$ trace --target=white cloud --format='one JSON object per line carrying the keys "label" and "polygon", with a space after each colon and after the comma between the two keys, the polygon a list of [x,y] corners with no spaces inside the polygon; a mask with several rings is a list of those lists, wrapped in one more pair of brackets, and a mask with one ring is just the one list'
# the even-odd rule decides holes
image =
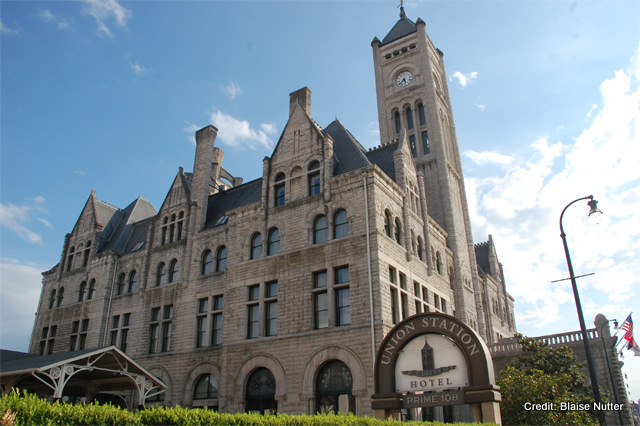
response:
{"label": "white cloud", "polygon": [[34,321],[34,316],[40,296],[42,278],[41,269],[33,266],[22,264],[14,260],[2,259],[0,266],[0,348],[12,350],[27,351]]}
{"label": "white cloud", "polygon": [[115,0],[82,0],[86,5],[84,12],[89,15],[94,17],[98,26],[98,35],[103,36],[114,37],[113,33],[106,22],[109,21],[114,20],[117,25],[121,27],[126,26],[127,21],[131,15],[131,11],[125,8]]}
{"label": "white cloud", "polygon": [[20,33],[17,29],[14,29],[7,26],[0,20],[0,33],[7,34],[16,34],[16,35]]}
{"label": "white cloud", "polygon": [[468,150],[462,154],[471,160],[477,165],[495,164],[504,165],[508,165],[512,163],[514,159],[510,156],[488,151],[479,152]]}
{"label": "white cloud", "polygon": [[466,87],[469,84],[476,80],[478,76],[478,72],[474,71],[466,74],[461,73],[460,71],[456,71],[451,75],[450,80],[453,81],[457,81],[462,87]]}
{"label": "white cloud", "polygon": [[191,141],[193,145],[196,145],[195,132],[200,129],[200,127],[196,125],[185,120],[185,122],[187,125],[187,127],[183,128],[183,131],[187,133],[189,136],[190,143]]}
{"label": "white cloud", "polygon": [[522,158],[504,156],[490,152],[464,152],[466,156],[479,165],[503,165],[507,168],[482,169],[483,173],[492,173],[489,177],[467,177],[466,182],[471,218],[477,239],[492,233],[504,269],[509,291],[516,299],[518,328],[537,336],[541,327],[558,321],[566,325],[562,329],[572,329],[577,322],[573,295],[569,281],[551,282],[568,276],[558,221],[563,208],[574,199],[593,194],[604,212],[603,221],[599,226],[591,226],[587,219],[588,207],[584,199],[566,210],[563,222],[576,275],[595,273],[578,281],[580,294],[588,324],[599,311],[612,318],[631,310],[637,298],[640,270],[640,157],[638,150],[640,135],[640,48],[627,70],[618,70],[600,86],[601,102],[587,113],[590,118],[585,129],[571,143],[551,142],[546,138],[536,139]]}
{"label": "white cloud", "polygon": [[66,30],[71,28],[71,26],[67,20],[63,17],[54,15],[50,10],[46,9],[41,9],[38,14],[38,15],[43,21],[47,23],[51,23],[57,26],[61,30]]}
{"label": "white cloud", "polygon": [[46,201],[46,199],[44,197],[40,196],[36,196],[34,199],[35,202],[40,204],[41,203],[45,203]]}
{"label": "white cloud", "polygon": [[218,130],[218,134],[217,138],[224,144],[240,149],[255,149],[261,146],[270,149],[273,145],[273,141],[271,137],[278,132],[274,124],[266,123],[260,124],[258,130],[252,129],[248,121],[244,120],[240,120],[232,116],[219,111],[216,111],[211,114],[211,122]]}
{"label": "white cloud", "polygon": [[129,61],[129,64],[131,68],[136,75],[143,75],[146,71],[146,69],[135,62]]}
{"label": "white cloud", "polygon": [[42,244],[43,242],[41,235],[29,229],[26,225],[29,221],[32,208],[27,206],[18,206],[10,203],[8,204],[0,204],[0,226],[5,227],[14,232],[22,239],[28,242]]}
{"label": "white cloud", "polygon": [[228,86],[222,87],[222,91],[226,94],[229,99],[234,100],[235,98],[243,93],[243,89],[234,82],[231,82]]}

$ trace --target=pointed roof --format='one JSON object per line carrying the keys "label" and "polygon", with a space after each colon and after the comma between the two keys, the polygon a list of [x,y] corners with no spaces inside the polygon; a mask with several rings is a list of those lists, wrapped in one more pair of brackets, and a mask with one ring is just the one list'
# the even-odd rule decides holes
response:
{"label": "pointed roof", "polygon": [[227,221],[223,218],[228,216],[228,212],[234,209],[261,201],[262,187],[262,178],[257,179],[224,191],[220,191],[214,194],[210,195],[208,201],[206,219],[204,229],[210,229],[220,225],[224,225]]}
{"label": "pointed roof", "polygon": [[113,250],[122,254],[131,252],[138,244],[146,241],[147,232],[149,225],[148,219],[158,214],[147,199],[140,197],[124,209],[119,211],[112,219],[104,231],[100,242],[99,253]]}
{"label": "pointed roof", "polygon": [[401,18],[394,26],[391,30],[385,37],[380,45],[381,46],[385,45],[404,37],[417,31],[415,23],[408,18],[406,16],[402,7],[400,16]]}
{"label": "pointed roof", "polygon": [[324,133],[329,135],[333,138],[334,162],[333,175],[336,176],[371,165],[366,156],[366,150],[355,138],[337,118],[324,129]]}

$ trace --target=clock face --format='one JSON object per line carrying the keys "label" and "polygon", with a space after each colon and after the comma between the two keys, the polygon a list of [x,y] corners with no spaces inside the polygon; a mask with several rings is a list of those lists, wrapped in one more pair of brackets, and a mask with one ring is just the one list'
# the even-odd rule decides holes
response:
{"label": "clock face", "polygon": [[411,72],[407,71],[403,71],[397,76],[396,81],[396,85],[399,87],[405,87],[409,85],[412,81],[413,80],[413,76]]}

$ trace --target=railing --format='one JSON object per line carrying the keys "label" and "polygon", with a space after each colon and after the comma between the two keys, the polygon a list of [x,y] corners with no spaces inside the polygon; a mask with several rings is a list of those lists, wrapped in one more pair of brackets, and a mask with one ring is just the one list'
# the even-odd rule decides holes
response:
{"label": "railing", "polygon": [[[582,341],[582,333],[579,331],[570,332],[536,337],[533,340],[542,341],[551,346],[568,345],[566,344]],[[497,343],[493,343],[488,345],[490,352],[494,354],[512,352],[517,352],[521,350],[521,345],[517,342],[515,338],[509,338]],[[588,337],[590,340],[599,338],[597,330],[595,328],[587,330]]]}

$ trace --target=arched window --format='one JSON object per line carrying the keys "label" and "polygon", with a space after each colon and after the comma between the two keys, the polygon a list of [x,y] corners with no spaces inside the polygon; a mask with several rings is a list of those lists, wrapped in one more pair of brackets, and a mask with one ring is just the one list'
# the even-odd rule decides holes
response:
{"label": "arched window", "polygon": [[414,125],[412,111],[411,107],[407,107],[407,109],[405,110],[407,122],[407,128],[408,130],[412,130],[414,127]]}
{"label": "arched window", "polygon": [[442,263],[441,256],[440,252],[436,252],[436,268],[438,273],[442,275]]}
{"label": "arched window", "polygon": [[168,221],[168,217],[164,217],[163,220],[163,224],[161,230],[161,245],[163,245],[167,243],[167,239]]}
{"label": "arched window", "polygon": [[268,234],[268,239],[267,254],[268,256],[277,254],[280,249],[280,243],[279,232],[278,228],[272,228]]}
{"label": "arched window", "polygon": [[173,259],[170,263],[169,270],[168,283],[173,283],[177,281],[178,279],[178,271],[179,273],[178,263],[177,259]]}
{"label": "arched window", "polygon": [[161,286],[165,284],[166,283],[167,275],[167,269],[166,264],[163,262],[158,265],[157,271],[156,282],[156,286]]}
{"label": "arched window", "polygon": [[285,177],[284,173],[279,173],[275,179],[276,184],[274,186],[274,206],[279,206],[284,205],[285,201],[285,182],[284,184]]}
{"label": "arched window", "polygon": [[125,285],[126,275],[123,273],[121,273],[118,278],[117,285],[116,294],[119,295],[123,294],[125,289]]}
{"label": "arched window", "polygon": [[91,279],[89,282],[89,284],[87,294],[87,300],[88,300],[92,299],[95,291],[95,279]]}
{"label": "arched window", "polygon": [[319,169],[320,165],[318,161],[314,161],[309,165],[308,172],[309,170],[308,179],[308,196],[316,195],[320,193],[320,173]]}
{"label": "arched window", "polygon": [[401,223],[398,217],[395,220],[395,239],[398,244],[401,244]]}
{"label": "arched window", "polygon": [[56,307],[60,307],[62,303],[64,296],[64,287],[60,287],[57,297],[57,302]]}
{"label": "arched window", "polygon": [[263,367],[254,371],[251,375],[247,383],[245,395],[246,401],[245,406],[247,412],[258,412],[261,414],[277,412],[277,403],[275,399],[276,384],[275,379],[271,371]]}
{"label": "arched window", "polygon": [[326,242],[328,238],[328,228],[327,219],[325,215],[320,215],[314,220],[313,231],[313,243],[317,244]]}
{"label": "arched window", "polygon": [[388,210],[385,210],[384,217],[384,221],[385,233],[389,238],[390,236],[391,239],[392,235],[391,216]]}
{"label": "arched window", "polygon": [[422,240],[420,236],[418,236],[417,239],[417,253],[418,257],[420,260],[424,260],[423,257],[423,244]]}
{"label": "arched window", "polygon": [[394,116],[395,128],[396,134],[399,134],[401,130],[401,117],[399,111],[395,111]]}
{"label": "arched window", "polygon": [[137,272],[134,270],[130,272],[129,276],[128,293],[131,293],[135,291],[137,284]]}
{"label": "arched window", "polygon": [[201,275],[207,275],[211,273],[213,269],[213,255],[211,251],[211,250],[206,249],[202,256],[201,273]]}
{"label": "arched window", "polygon": [[169,225],[169,241],[167,242],[171,243],[174,242],[176,227],[176,215],[172,213],[171,217],[171,221]]}
{"label": "arched window", "polygon": [[426,117],[424,105],[421,103],[419,103],[418,106],[418,113],[420,126],[422,126],[426,125]]}
{"label": "arched window", "polygon": [[350,412],[355,413],[355,399],[352,394],[353,380],[350,370],[347,365],[336,359],[325,364],[318,373],[316,381],[316,408],[317,412],[332,412],[336,413],[341,412],[345,413]]}
{"label": "arched window", "polygon": [[255,233],[251,238],[250,260],[251,259],[257,259],[261,257],[262,255],[262,247],[263,249],[261,234],[259,233]]}
{"label": "arched window", "polygon": [[86,281],[82,281],[79,287],[78,300],[78,302],[82,302],[84,298],[84,296],[86,292],[86,288],[87,284]]}
{"label": "arched window", "polygon": [[52,291],[51,289],[49,304],[49,309],[51,309],[54,307],[56,298],[56,291],[54,288]]}
{"label": "arched window", "polygon": [[177,229],[176,241],[177,241],[181,240],[182,236],[183,225],[184,219],[184,212],[180,211],[178,216]]}
{"label": "arched window", "polygon": [[87,266],[89,259],[91,247],[91,241],[88,241],[85,248],[83,256],[83,260],[82,265],[83,267]]}
{"label": "arched window", "polygon": [[67,266],[66,271],[70,271],[72,267],[73,263],[73,259],[75,250],[75,247],[72,246],[69,250],[67,260]]}
{"label": "arched window", "polygon": [[216,258],[216,272],[224,271],[226,270],[227,260],[227,249],[225,246],[221,246],[217,251]]}
{"label": "arched window", "polygon": [[347,212],[342,208],[335,213],[334,218],[334,223],[333,227],[334,233],[334,239],[342,238],[347,236],[349,231],[349,224],[347,216]]}
{"label": "arched window", "polygon": [[194,400],[211,399],[216,399],[218,396],[218,384],[216,379],[212,374],[206,374],[199,377],[195,385],[193,398]]}

